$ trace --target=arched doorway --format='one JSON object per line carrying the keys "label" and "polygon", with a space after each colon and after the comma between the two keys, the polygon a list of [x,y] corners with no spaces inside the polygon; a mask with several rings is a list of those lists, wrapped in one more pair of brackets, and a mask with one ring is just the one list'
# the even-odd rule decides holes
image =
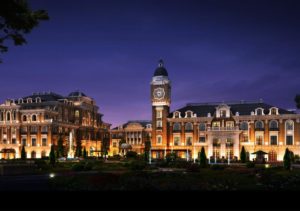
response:
{"label": "arched doorway", "polygon": [[269,162],[277,162],[277,153],[273,150],[269,152]]}

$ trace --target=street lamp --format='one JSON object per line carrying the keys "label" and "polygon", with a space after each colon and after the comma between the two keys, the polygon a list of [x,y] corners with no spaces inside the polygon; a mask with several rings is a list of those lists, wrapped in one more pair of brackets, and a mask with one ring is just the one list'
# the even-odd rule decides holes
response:
{"label": "street lamp", "polygon": [[149,164],[151,164],[151,147],[150,145],[149,152]]}
{"label": "street lamp", "polygon": [[195,153],[195,146],[194,144],[193,149],[194,153],[193,151],[194,156],[193,163],[195,163],[196,154]]}

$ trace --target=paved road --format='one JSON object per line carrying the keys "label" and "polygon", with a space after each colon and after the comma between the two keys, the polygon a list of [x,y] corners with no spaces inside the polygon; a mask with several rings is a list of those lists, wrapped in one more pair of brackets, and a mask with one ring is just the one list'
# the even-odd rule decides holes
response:
{"label": "paved road", "polygon": [[40,191],[49,190],[49,182],[50,178],[48,173],[47,175],[36,175],[8,176],[0,176],[0,190],[3,191]]}

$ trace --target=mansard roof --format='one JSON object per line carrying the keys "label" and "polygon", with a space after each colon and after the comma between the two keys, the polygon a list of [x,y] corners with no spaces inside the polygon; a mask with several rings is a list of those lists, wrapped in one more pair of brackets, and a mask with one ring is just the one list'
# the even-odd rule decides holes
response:
{"label": "mansard roof", "polygon": [[[63,96],[53,92],[41,92],[37,93],[33,93],[32,95],[24,97],[21,98],[24,100],[25,100],[32,97],[33,101],[38,97],[40,97],[42,102],[53,101],[59,101],[57,100],[62,99],[66,98],[64,97]],[[18,100],[16,100],[17,102],[15,103],[18,103]]]}
{"label": "mansard roof", "polygon": [[184,116],[186,111],[192,111],[197,114],[197,117],[207,117],[207,114],[210,113],[212,117],[215,113],[216,109],[216,107],[220,105],[225,104],[229,106],[232,113],[234,116],[238,111],[239,115],[251,115],[251,112],[256,112],[254,111],[258,108],[263,108],[265,114],[269,113],[269,109],[273,107],[279,108],[278,109],[279,114],[293,114],[296,112],[286,110],[275,106],[264,103],[262,101],[256,102],[249,102],[242,101],[238,102],[226,102],[204,103],[191,103],[181,108],[170,113],[169,118],[173,117],[173,113],[178,110],[181,114],[181,116]]}

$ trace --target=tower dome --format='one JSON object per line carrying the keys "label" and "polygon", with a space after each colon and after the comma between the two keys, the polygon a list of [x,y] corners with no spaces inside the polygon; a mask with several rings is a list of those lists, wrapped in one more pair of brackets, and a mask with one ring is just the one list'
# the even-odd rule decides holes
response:
{"label": "tower dome", "polygon": [[86,95],[82,92],[78,90],[77,90],[73,92],[72,92],[67,96],[69,97],[86,97]]}
{"label": "tower dome", "polygon": [[158,65],[158,66],[154,73],[154,76],[168,76],[168,73],[164,66],[164,63],[162,59],[160,59]]}

